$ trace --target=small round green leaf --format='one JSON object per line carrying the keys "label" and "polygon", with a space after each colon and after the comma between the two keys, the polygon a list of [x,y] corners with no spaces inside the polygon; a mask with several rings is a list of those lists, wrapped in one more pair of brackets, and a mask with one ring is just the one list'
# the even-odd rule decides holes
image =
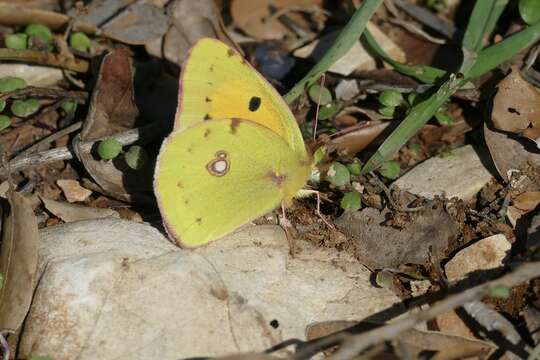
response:
{"label": "small round green leaf", "polygon": [[394,180],[395,179],[399,176],[400,170],[400,166],[398,162],[396,161],[391,160],[383,163],[379,171],[382,176],[388,179]]}
{"label": "small round green leaf", "polygon": [[11,112],[15,115],[19,117],[24,118],[29,116],[35,113],[39,110],[40,106],[39,100],[34,98],[23,100],[15,100],[11,105]]}
{"label": "small round green leaf", "polygon": [[0,78],[0,93],[8,92],[24,88],[27,86],[26,82],[23,78],[16,77],[6,76],[8,77],[4,77]]}
{"label": "small round green leaf", "polygon": [[415,103],[418,98],[418,94],[415,92],[410,92],[407,96],[407,100],[408,104],[412,107],[413,106],[417,104]]}
{"label": "small round green leaf", "polygon": [[437,121],[440,125],[446,126],[450,126],[454,124],[454,122],[452,118],[444,111],[439,111],[435,113],[435,117]]}
{"label": "small round green leaf", "polygon": [[51,30],[47,27],[43,25],[39,24],[31,24],[26,27],[25,32],[28,36],[28,48],[50,49],[50,45],[52,44],[53,36]]}
{"label": "small round green leaf", "polygon": [[119,141],[114,138],[108,138],[101,141],[98,146],[97,150],[98,154],[102,160],[110,160],[118,156],[122,150],[122,145]]}
{"label": "small round green leaf", "polygon": [[314,103],[318,103],[323,106],[323,105],[327,105],[331,103],[333,99],[331,93],[326,87],[322,87],[317,84],[313,84],[315,85],[310,86],[308,90],[308,94],[310,98]]}
{"label": "small round green leaf", "polygon": [[356,191],[352,191],[352,192],[345,193],[340,203],[341,208],[347,212],[353,212],[359,210],[361,207],[361,195],[360,193]]}
{"label": "small round green leaf", "polygon": [[383,106],[384,107],[380,107],[379,110],[380,114],[381,114],[386,117],[394,117],[395,107],[391,107]]}
{"label": "small round green leaf", "polygon": [[126,162],[129,167],[135,170],[139,170],[144,167],[144,166],[148,161],[148,154],[141,146],[135,145],[130,147],[124,156]]}
{"label": "small round green leaf", "polygon": [[528,24],[532,24],[537,23],[540,19],[540,1],[536,0],[519,0],[518,6],[520,14],[523,20]]}
{"label": "small round green leaf", "polygon": [[11,49],[22,50],[27,48],[27,45],[28,35],[23,33],[14,33],[16,34],[11,34],[6,36],[5,39],[5,43],[6,47]]}
{"label": "small round green leaf", "polygon": [[350,183],[350,175],[349,171],[346,166],[338,162],[333,162],[330,166],[327,172],[327,180],[333,185],[338,187],[346,185]]}
{"label": "small round green leaf", "polygon": [[0,112],[1,112],[5,109],[6,105],[6,101],[4,100],[0,100]]}
{"label": "small round green leaf", "polygon": [[60,106],[64,111],[65,113],[69,115],[73,115],[75,112],[77,108],[78,103],[76,100],[70,99],[69,99],[62,101],[62,102]]}
{"label": "small round green leaf", "polygon": [[313,158],[314,164],[318,164],[322,161],[326,154],[327,150],[328,149],[324,146],[322,146],[318,148],[314,151]]}
{"label": "small round green leaf", "polygon": [[403,95],[399,92],[395,90],[385,90],[380,93],[380,94],[378,99],[381,104],[387,107],[395,107],[401,105],[404,100]]}
{"label": "small round green leaf", "polygon": [[86,34],[85,34],[81,32],[75,32],[70,35],[69,42],[70,46],[76,50],[83,52],[88,52],[91,46],[91,41]]}
{"label": "small round green leaf", "polygon": [[510,296],[511,290],[509,287],[504,286],[500,285],[502,286],[497,286],[491,289],[490,288],[490,293],[491,297],[506,299]]}
{"label": "small round green leaf", "polygon": [[330,105],[320,106],[318,116],[319,120],[326,120],[330,118],[336,114],[338,110],[337,106],[333,104]]}
{"label": "small round green leaf", "polygon": [[0,131],[1,131],[7,128],[11,125],[11,120],[8,116],[1,114],[0,115]]}
{"label": "small round green leaf", "polygon": [[361,172],[362,164],[358,161],[356,161],[352,163],[346,165],[347,167],[347,168],[352,175],[359,176]]}

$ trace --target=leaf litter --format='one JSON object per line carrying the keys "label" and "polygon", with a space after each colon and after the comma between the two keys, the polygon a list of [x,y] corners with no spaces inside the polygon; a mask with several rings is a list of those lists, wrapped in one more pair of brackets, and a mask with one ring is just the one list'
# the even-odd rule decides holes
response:
{"label": "leaf litter", "polygon": [[[0,64],[0,72],[37,73],[25,81],[39,88],[40,111],[26,119],[10,112],[11,92],[5,98],[11,126],[0,131],[0,144],[8,160],[36,158],[12,173],[16,189],[36,195],[33,202],[14,192],[6,192],[14,212],[3,221],[0,260],[12,249],[22,246],[8,266],[1,260],[3,280],[2,299],[22,294],[23,301],[0,303],[12,310],[1,327],[15,329],[21,325],[31,300],[32,265],[36,255],[29,245],[14,245],[12,234],[32,233],[28,241],[37,241],[37,234],[27,221],[35,221],[42,227],[86,219],[117,217],[159,223],[159,214],[152,199],[153,160],[174,116],[178,70],[189,49],[200,37],[216,37],[240,49],[260,69],[275,67],[263,72],[280,92],[290,89],[328,49],[320,45],[340,31],[351,13],[350,2],[292,1],[170,1],[91,1],[85,7],[73,6],[66,15],[54,1],[41,9],[0,3],[0,23],[12,33],[21,33],[33,20],[49,26],[55,32],[57,56],[36,58],[16,64]],[[480,162],[494,177],[468,196],[469,173],[450,170],[438,165],[422,172],[416,182],[425,185],[438,176],[462,187],[448,198],[448,189],[429,199],[391,180],[383,170],[361,175],[352,170],[367,159],[430,90],[430,85],[388,66],[364,40],[353,45],[363,55],[349,57],[345,69],[330,69],[322,86],[330,92],[327,108],[320,112],[316,101],[304,95],[291,105],[307,140],[313,138],[314,116],[320,114],[313,146],[324,144],[328,149],[309,185],[322,193],[322,200],[307,198],[296,202],[286,213],[296,229],[295,235],[319,246],[353,254],[359,266],[367,266],[382,285],[413,304],[421,304],[414,290],[423,287],[424,306],[451,294],[444,293],[463,277],[480,282],[490,279],[486,262],[499,269],[496,277],[508,272],[511,263],[538,260],[538,209],[540,186],[538,149],[540,96],[530,76],[536,66],[534,55],[517,54],[484,77],[472,79],[473,88],[459,90],[393,157],[402,181],[423,162],[450,159],[467,143],[490,151],[480,157]],[[382,50],[404,66],[428,65],[442,69],[458,68],[460,42],[453,35],[466,30],[465,1],[419,3],[415,5],[399,0],[379,7],[368,27]],[[500,344],[470,326],[466,313],[450,310],[434,319],[439,332],[412,330],[394,338],[391,348],[375,346],[372,353],[417,354],[428,350],[450,358],[468,355],[482,358]],[[527,346],[539,344],[534,328],[538,321],[538,279],[512,288],[506,299],[484,298],[487,307],[479,312],[496,317],[503,313],[518,328],[524,315],[528,328]],[[517,14],[505,11],[488,42],[492,44],[526,27]],[[119,156],[106,162],[97,157],[97,147],[102,139],[127,135]],[[92,38],[91,52],[82,54],[63,41],[71,31],[83,31]],[[98,66],[77,68],[79,73],[57,72],[46,82],[37,79],[40,65],[73,70],[73,61],[85,64],[90,60]],[[134,142],[148,152],[149,161],[137,169],[130,168],[124,157]],[[506,257],[494,257],[483,244],[494,235],[504,236],[511,250]],[[67,113],[61,104],[66,98],[55,94],[82,90],[92,99],[88,102],[80,96],[75,112]],[[336,162],[351,170],[347,181],[331,183],[328,172]],[[388,90],[401,94],[402,101],[384,110],[378,96]],[[360,193],[358,211],[348,212],[339,203],[350,192]],[[339,334],[347,323],[312,336]],[[82,131],[76,126],[56,138],[55,134],[82,120]],[[1,163],[0,180],[6,180],[7,169]],[[457,266],[461,276],[455,276],[457,259],[468,266]],[[21,212],[31,220],[12,217]],[[327,227],[325,221],[337,225],[337,229]],[[31,206],[37,206],[35,219]]]}

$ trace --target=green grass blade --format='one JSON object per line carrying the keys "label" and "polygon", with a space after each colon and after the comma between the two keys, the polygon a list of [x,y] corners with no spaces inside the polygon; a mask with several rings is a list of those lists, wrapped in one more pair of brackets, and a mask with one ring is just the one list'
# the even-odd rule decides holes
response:
{"label": "green grass blade", "polygon": [[470,78],[474,78],[483,75],[509,59],[514,55],[532,45],[540,39],[540,23],[536,23],[514,34],[500,42],[481,51],[476,62],[467,75]]}
{"label": "green grass blade", "polygon": [[412,108],[411,112],[407,116],[381,145],[377,151],[367,162],[362,169],[362,173],[364,174],[374,170],[387,160],[394,154],[413,136],[430,120],[437,111],[452,95],[456,90],[466,82],[463,78],[459,78],[452,74],[448,80],[433,94]]}
{"label": "green grass blade", "polygon": [[491,33],[501,14],[509,0],[477,0],[474,7],[471,15],[469,19],[468,25],[462,41],[463,58],[463,62],[460,70],[463,74],[467,74],[477,60],[478,54],[483,47],[483,40]]}
{"label": "green grass blade", "polygon": [[290,103],[303,93],[305,89],[317,81],[323,73],[327,71],[331,65],[347,53],[358,39],[366,27],[367,23],[383,0],[364,0],[361,6],[355,12],[349,21],[343,29],[332,46],[312,69],[284,96],[285,102]]}
{"label": "green grass blade", "polygon": [[378,44],[367,28],[362,35],[362,36],[367,46],[378,56],[384,61],[392,66],[401,73],[415,78],[424,83],[429,84],[433,84],[448,75],[446,71],[433,67],[425,65],[409,65],[401,63],[391,58]]}

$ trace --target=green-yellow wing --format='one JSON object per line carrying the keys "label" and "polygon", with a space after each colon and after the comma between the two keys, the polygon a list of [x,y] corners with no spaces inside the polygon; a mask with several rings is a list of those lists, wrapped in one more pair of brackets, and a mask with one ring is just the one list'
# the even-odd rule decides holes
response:
{"label": "green-yellow wing", "polygon": [[258,217],[273,209],[282,201],[289,201],[306,182],[311,170],[310,158],[306,157],[299,157],[279,135],[267,128],[252,121],[237,119],[216,119],[200,122],[188,128],[175,131],[164,141],[159,155],[155,174],[154,189],[166,229],[179,245],[186,247],[194,247],[205,244],[230,232],[241,225]]}
{"label": "green-yellow wing", "polygon": [[192,48],[182,67],[178,105],[175,121],[174,129],[186,128],[205,120],[213,119],[236,118],[247,119],[263,125],[272,130],[284,139],[293,151],[298,153],[303,157],[306,152],[304,141],[295,119],[289,108],[277,91],[243,58],[235,51],[222,42],[215,39],[205,38],[198,41]]}

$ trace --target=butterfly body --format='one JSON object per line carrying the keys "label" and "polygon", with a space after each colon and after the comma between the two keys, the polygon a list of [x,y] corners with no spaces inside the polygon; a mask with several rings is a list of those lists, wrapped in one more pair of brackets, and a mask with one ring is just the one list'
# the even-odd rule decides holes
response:
{"label": "butterfly body", "polygon": [[173,131],[162,145],[156,166],[154,185],[156,196],[166,229],[179,245],[186,247],[200,246],[221,237],[242,225],[272,210],[282,202],[288,202],[306,182],[312,169],[312,161],[305,147],[300,131],[292,114],[276,90],[237,53],[221,42],[211,39],[202,39],[192,49],[183,67],[180,83],[179,103]]}

